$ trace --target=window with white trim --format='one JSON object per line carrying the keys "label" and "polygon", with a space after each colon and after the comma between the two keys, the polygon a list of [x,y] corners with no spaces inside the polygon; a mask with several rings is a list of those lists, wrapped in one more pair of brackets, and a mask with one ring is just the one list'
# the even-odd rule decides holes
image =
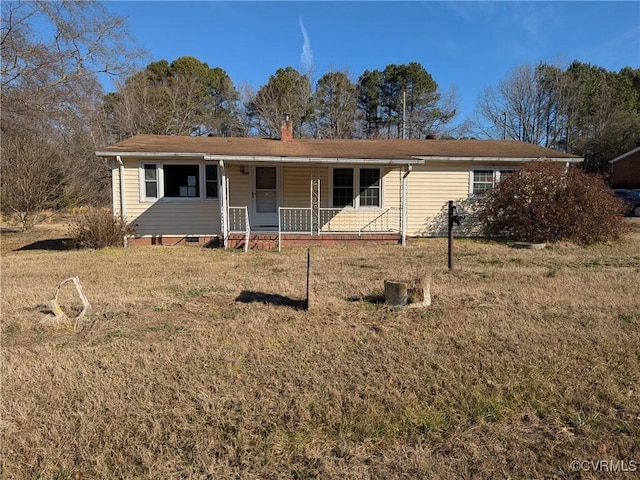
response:
{"label": "window with white trim", "polygon": [[144,164],[143,168],[144,170],[144,198],[153,199],[158,198],[158,175],[157,168],[156,164]]}
{"label": "window with white trim", "polygon": [[341,208],[346,207],[381,207],[382,203],[381,186],[381,168],[362,168],[354,167],[352,168],[334,168],[332,171],[332,190],[331,195],[333,207]]}
{"label": "window with white trim", "polygon": [[482,195],[487,191],[493,189],[498,182],[503,178],[505,178],[515,170],[511,169],[495,169],[488,168],[484,169],[476,169],[471,171],[470,194],[473,195]]}
{"label": "window with white trim", "polygon": [[209,164],[177,164],[145,163],[140,165],[140,196],[142,201],[154,201],[161,198],[170,199],[218,199],[218,176],[217,165]]}
{"label": "window with white trim", "polygon": [[354,196],[354,169],[350,168],[335,168],[333,171],[333,184],[332,203],[333,207],[339,207],[354,206],[353,200]]}
{"label": "window with white trim", "polygon": [[218,169],[217,165],[207,164],[205,167],[205,198],[218,199]]}
{"label": "window with white trim", "polygon": [[381,191],[380,184],[380,168],[362,168],[358,170],[360,175],[359,179],[360,183],[359,192],[359,206],[365,206],[378,207],[381,205],[380,198],[381,197],[380,192]]}

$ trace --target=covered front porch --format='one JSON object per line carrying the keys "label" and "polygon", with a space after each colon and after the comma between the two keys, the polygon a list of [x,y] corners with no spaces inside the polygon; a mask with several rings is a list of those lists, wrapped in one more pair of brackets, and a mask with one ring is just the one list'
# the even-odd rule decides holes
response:
{"label": "covered front porch", "polygon": [[281,248],[286,245],[357,244],[364,242],[405,244],[406,235],[403,236],[401,213],[397,208],[389,208],[381,212],[368,212],[364,215],[358,212],[329,208],[320,208],[315,210],[311,208],[278,207],[279,222],[276,228],[252,227],[248,207],[229,207],[228,212],[229,229],[224,244],[225,248],[263,249],[268,248]]}
{"label": "covered front porch", "polygon": [[220,183],[220,213],[222,241],[225,248],[281,248],[286,245],[376,242],[406,244],[407,178],[413,165],[421,161],[405,160],[401,162],[389,160],[385,161],[358,160],[342,161],[326,159],[289,159],[275,163],[272,158],[261,160],[251,158],[244,161],[219,159]]}

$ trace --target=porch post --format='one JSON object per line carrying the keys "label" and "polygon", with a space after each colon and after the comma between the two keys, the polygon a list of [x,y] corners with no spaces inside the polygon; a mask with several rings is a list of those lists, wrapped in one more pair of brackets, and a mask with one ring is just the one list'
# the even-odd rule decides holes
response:
{"label": "porch post", "polygon": [[315,234],[319,235],[320,225],[320,177],[314,178],[312,170],[310,185],[310,198],[311,220],[310,233],[311,235]]}
{"label": "porch post", "polygon": [[228,245],[228,236],[229,232],[228,219],[228,215],[227,180],[225,168],[223,160],[219,160],[219,167],[221,178],[219,196],[221,227],[224,248],[227,249]]}
{"label": "porch post", "polygon": [[408,183],[407,178],[412,169],[412,165],[407,165],[406,169],[402,176],[401,193],[401,242],[402,246],[406,246],[407,228],[407,219],[408,215],[407,212],[408,190]]}

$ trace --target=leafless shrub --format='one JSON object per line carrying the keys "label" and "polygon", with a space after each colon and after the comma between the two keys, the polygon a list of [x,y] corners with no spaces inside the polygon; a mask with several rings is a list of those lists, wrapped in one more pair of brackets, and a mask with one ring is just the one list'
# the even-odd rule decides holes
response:
{"label": "leafless shrub", "polygon": [[69,228],[69,236],[71,245],[76,248],[91,248],[96,249],[111,246],[124,246],[124,240],[126,236],[134,233],[135,229],[134,225],[126,223],[121,217],[113,215],[110,210],[102,208],[91,208],[85,212],[79,215]]}
{"label": "leafless shrub", "polygon": [[623,205],[612,194],[601,177],[587,174],[578,168],[565,169],[564,165],[550,162],[532,162],[508,177],[493,190],[487,193],[480,205],[479,215],[488,235],[513,240],[539,242],[571,241],[580,244],[592,244],[617,239],[628,230],[628,226],[623,220]]}

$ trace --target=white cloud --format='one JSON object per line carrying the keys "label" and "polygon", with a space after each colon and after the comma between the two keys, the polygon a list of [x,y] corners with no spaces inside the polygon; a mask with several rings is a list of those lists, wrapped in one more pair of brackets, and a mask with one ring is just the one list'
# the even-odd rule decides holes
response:
{"label": "white cloud", "polygon": [[313,71],[313,54],[308,34],[301,17],[300,16],[299,22],[304,41],[303,43],[301,57],[301,65],[304,71],[301,73],[307,73]]}

